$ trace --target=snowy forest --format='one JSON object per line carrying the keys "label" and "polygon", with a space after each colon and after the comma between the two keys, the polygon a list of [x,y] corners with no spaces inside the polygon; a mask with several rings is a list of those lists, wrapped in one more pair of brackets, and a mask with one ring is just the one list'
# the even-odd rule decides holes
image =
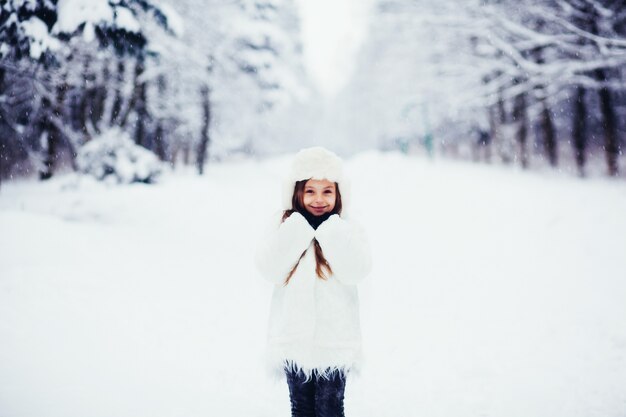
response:
{"label": "snowy forest", "polygon": [[[0,0],[0,417],[277,417],[291,415],[288,383],[267,374],[265,355],[272,309],[291,320],[304,304],[323,316],[319,328],[288,324],[298,334],[322,333],[324,323],[338,323],[347,335],[345,304],[357,305],[364,367],[348,375],[345,387],[345,416],[354,417],[626,417],[626,156],[626,0]],[[361,223],[362,233],[337,228],[334,247],[349,250],[354,240],[370,242],[372,271],[357,284],[331,276],[294,275],[290,286],[264,279],[254,260],[257,249],[273,242],[286,253],[280,263],[293,269],[316,267],[296,243],[297,216],[276,222],[294,200],[292,165],[297,150],[319,145],[333,151],[345,177],[337,181],[338,213],[317,224],[322,229],[332,221]],[[310,249],[336,272],[347,265],[321,242],[308,240]],[[277,289],[287,294],[289,309],[271,308]],[[286,232],[277,240],[262,232],[270,225]],[[353,345],[328,337],[319,347]],[[334,288],[322,304],[312,301],[327,288]],[[362,251],[348,263],[366,264]]]}
{"label": "snowy forest", "polygon": [[623,170],[623,150],[626,127],[626,2],[613,0],[431,1],[383,0],[372,2],[365,31],[348,82],[330,99],[321,95],[303,61],[303,42],[297,4],[292,0],[180,0],[175,2],[144,0],[5,0],[0,11],[0,179],[35,175],[46,180],[59,171],[77,170],[101,176],[116,169],[101,161],[106,153],[125,154],[146,166],[133,179],[149,182],[163,162],[170,166],[193,165],[201,174],[206,164],[236,155],[268,155],[291,151],[306,144],[323,143],[346,155],[365,149],[394,149],[532,167],[537,165],[564,168],[584,176],[590,163],[601,167],[605,175],[616,176]]}

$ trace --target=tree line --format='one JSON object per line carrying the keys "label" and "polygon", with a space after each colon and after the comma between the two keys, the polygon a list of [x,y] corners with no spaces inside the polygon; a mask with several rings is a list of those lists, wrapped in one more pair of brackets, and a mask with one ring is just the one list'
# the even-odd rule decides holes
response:
{"label": "tree line", "polygon": [[579,174],[584,176],[588,153],[593,145],[603,151],[608,175],[615,176],[619,174],[619,159],[622,153],[625,124],[624,114],[626,78],[626,2],[594,0],[545,1],[540,2],[527,0],[517,4],[517,13],[506,13],[506,5],[510,10],[515,6],[498,1],[483,7],[483,13],[478,20],[485,22],[485,31],[476,31],[470,39],[476,58],[491,66],[482,74],[483,94],[489,121],[489,138],[499,154],[506,158],[506,140],[513,140],[514,152],[523,168],[529,165],[529,146],[532,130],[537,133],[550,166],[558,166],[558,146],[572,146]]}
{"label": "tree line", "polygon": [[[177,11],[163,3],[150,0],[77,0],[73,2],[9,0],[0,5],[0,179],[36,172],[41,179],[48,179],[59,169],[76,168],[76,155],[80,147],[109,129],[116,128],[128,133],[136,144],[150,150],[167,163],[194,164],[201,174],[209,155],[213,130],[219,130],[216,115],[227,129],[236,123],[232,115],[236,111],[242,119],[249,115],[272,112],[291,93],[282,81],[297,61],[298,46],[285,32],[297,30],[291,1],[241,0],[231,2],[182,0],[177,5]],[[253,128],[240,121],[240,136],[244,137]],[[228,21],[238,21],[242,26],[230,26]],[[232,146],[238,146],[250,138],[243,138]]]}
{"label": "tree line", "polygon": [[[379,23],[379,31],[388,33],[390,26],[402,32],[405,53],[414,60],[407,63],[416,75],[404,78],[409,92],[395,113],[405,115],[408,109],[421,109],[428,105],[428,118],[439,147],[444,152],[454,152],[460,147],[472,149],[466,154],[479,160],[497,160],[507,163],[518,163],[526,169],[538,158],[554,167],[570,161],[560,161],[559,156],[572,159],[580,175],[585,175],[591,155],[602,153],[608,176],[618,176],[623,151],[626,126],[626,2],[622,0],[453,0],[443,1],[382,0],[377,3],[375,21],[392,23]],[[418,114],[412,122],[419,122],[427,117]]]}

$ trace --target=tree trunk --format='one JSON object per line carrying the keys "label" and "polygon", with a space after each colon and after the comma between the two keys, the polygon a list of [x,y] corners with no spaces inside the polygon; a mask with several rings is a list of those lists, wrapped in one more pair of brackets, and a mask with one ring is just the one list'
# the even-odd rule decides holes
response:
{"label": "tree trunk", "polygon": [[[607,164],[608,176],[617,176],[619,172],[618,163],[618,158],[620,151],[620,146],[617,135],[617,118],[612,97],[611,92],[607,87],[603,87],[598,92],[604,139],[604,147]],[[590,13],[593,18],[590,22],[590,32],[594,35],[600,35],[600,31],[598,25],[598,13],[594,10]],[[595,79],[601,83],[604,83],[609,80],[609,72],[605,69],[596,69],[593,73]]]}
{"label": "tree trunk", "polygon": [[[43,166],[39,174],[41,180],[52,178],[56,164],[59,158],[58,154],[64,137],[60,127],[65,120],[63,112],[66,94],[68,89],[67,80],[67,73],[63,73],[56,87],[55,92],[54,103],[51,103],[48,97],[43,97],[41,109],[42,115],[40,122],[41,134],[45,136],[45,140],[42,144],[43,160]],[[72,141],[65,137],[65,143],[70,150],[71,164],[72,168],[76,171],[75,159],[76,151]]]}
{"label": "tree trunk", "polygon": [[[130,101],[123,114],[121,118],[119,123],[120,127],[125,127],[129,116],[136,107],[138,103],[141,99],[143,93],[145,97],[145,90],[143,87],[144,82],[140,82],[140,79],[145,69],[143,56],[140,55],[135,66],[135,70],[133,84],[133,92]],[[136,110],[141,111],[140,108]]]}
{"label": "tree trunk", "polygon": [[489,108],[488,121],[489,119],[489,141],[486,145],[485,150],[485,158],[486,162],[491,163],[491,159],[492,153],[493,143],[497,141],[497,121],[496,106],[492,104]]}
{"label": "tree trunk", "polygon": [[[0,186],[1,188],[2,179],[6,169],[3,161],[7,158],[5,140],[0,136]],[[4,96],[4,85],[5,69],[0,64],[0,97]],[[7,133],[0,130],[0,135],[4,135]],[[0,119],[2,116],[2,111],[0,108]]]}
{"label": "tree trunk", "polygon": [[202,175],[204,171],[204,164],[207,157],[207,152],[210,140],[209,130],[211,119],[211,112],[209,92],[209,88],[206,85],[201,88],[200,92],[202,100],[203,116],[203,122],[200,141],[197,152],[197,167],[199,175]]}
{"label": "tree trunk", "polygon": [[[604,146],[607,165],[608,175],[613,176],[617,176],[619,172],[618,164],[619,148],[619,144],[617,138],[617,124],[613,101],[611,93],[607,87],[604,87],[599,90],[600,109],[602,118],[602,124],[604,136]],[[596,80],[603,82],[607,80],[606,70],[595,70]]]}
{"label": "tree trunk", "polygon": [[575,102],[573,118],[573,143],[578,172],[581,177],[585,177],[586,149],[587,145],[586,134],[586,121],[585,96],[585,89],[580,86],[576,88],[575,97]]}
{"label": "tree trunk", "polygon": [[58,127],[60,123],[65,123],[66,119],[63,111],[65,102],[66,94],[69,88],[67,81],[67,72],[64,72],[62,76],[59,84],[56,89],[56,95],[53,113],[53,115],[56,120],[54,126],[54,130],[59,134],[59,140],[63,138],[65,143],[68,147],[70,152],[70,162],[71,166],[74,171],[78,170],[75,159],[77,155],[76,147],[76,143],[65,134],[61,135],[61,131]]}
{"label": "tree trunk", "polygon": [[528,166],[528,159],[527,138],[528,124],[526,114],[526,94],[519,94],[514,100],[513,117],[517,126],[516,135],[516,141],[518,145],[520,163],[525,170]]}
{"label": "tree trunk", "polygon": [[44,97],[42,100],[42,117],[40,121],[40,130],[42,137],[45,135],[45,140],[42,140],[42,159],[43,165],[40,170],[39,175],[40,180],[46,180],[52,177],[57,156],[58,144],[59,138],[58,131],[51,120],[52,106],[48,98]]}
{"label": "tree trunk", "polygon": [[110,126],[116,125],[122,108],[123,99],[122,94],[125,72],[125,67],[124,60],[120,58],[117,65],[117,73],[115,83],[115,95],[110,116],[109,121]]}
{"label": "tree trunk", "polygon": [[[144,146],[148,149],[152,149],[152,144],[147,142],[145,127],[148,116],[146,90],[146,82],[144,81],[137,84],[137,95],[135,108],[137,115],[137,121],[135,133],[135,143],[140,146]],[[142,66],[140,76],[143,71],[143,61]]]}
{"label": "tree trunk", "polygon": [[160,75],[157,79],[158,99],[158,104],[157,124],[154,136],[154,151],[163,162],[167,159],[165,144],[165,130],[164,126],[165,120],[165,103],[167,99],[166,94],[167,88],[165,75]]}
{"label": "tree trunk", "polygon": [[105,106],[107,99],[107,92],[109,87],[110,77],[110,71],[108,62],[103,63],[104,67],[102,73],[102,78],[100,81],[98,86],[94,86],[94,100],[93,100],[91,117],[92,123],[96,131],[101,132],[100,124],[105,111]]}
{"label": "tree trunk", "polygon": [[[540,102],[542,109],[539,115],[539,122],[540,130],[543,141],[543,147],[549,162],[552,167],[556,167],[558,163],[557,152],[557,146],[555,129],[548,103],[548,98],[547,85],[537,85],[536,92],[540,93]],[[543,66],[545,64],[544,51],[544,46],[540,46],[535,48],[530,52],[530,56],[534,58],[536,63]],[[542,19],[538,19],[536,29],[540,34],[543,29],[545,23]]]}
{"label": "tree trunk", "polygon": [[154,151],[161,161],[166,161],[166,155],[163,136],[164,132],[161,121],[159,121],[156,128],[155,132],[154,143]]}
{"label": "tree trunk", "polygon": [[505,126],[507,122],[507,117],[504,100],[500,97],[497,104],[496,118],[497,122],[496,124],[497,126],[496,132],[497,144],[496,148],[502,162],[508,165],[511,161],[510,148],[510,139],[507,135],[507,130],[506,132]]}
{"label": "tree trunk", "polygon": [[[490,163],[491,161],[491,150],[494,140],[496,132],[496,127],[495,108],[492,104],[487,107],[487,118],[489,127],[489,131],[484,131],[482,127],[480,128],[479,137],[479,143],[478,150],[480,154],[479,158],[483,158],[485,162]],[[487,85],[491,81],[492,77],[499,75],[499,71],[494,73],[484,76],[482,80],[483,85]],[[477,39],[472,40],[474,46]]]}
{"label": "tree trunk", "polygon": [[540,117],[540,122],[543,139],[544,149],[548,158],[549,162],[552,167],[556,167],[558,163],[557,154],[557,147],[554,124],[545,99],[542,99],[542,109]]}
{"label": "tree trunk", "polygon": [[79,119],[79,128],[85,137],[89,137],[89,131],[87,127],[87,123],[88,115],[90,111],[90,95],[89,72],[89,59],[87,58],[84,64],[83,71],[83,89],[80,101],[79,111],[78,115]]}
{"label": "tree trunk", "polygon": [[188,166],[190,161],[190,148],[188,144],[186,143],[182,145],[183,153],[183,165]]}

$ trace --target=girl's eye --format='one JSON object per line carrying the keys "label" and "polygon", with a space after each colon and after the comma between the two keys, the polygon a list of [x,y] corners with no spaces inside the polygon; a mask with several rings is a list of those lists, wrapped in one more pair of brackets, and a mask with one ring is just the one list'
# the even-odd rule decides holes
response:
{"label": "girl's eye", "polygon": [[313,190],[306,190],[305,192],[309,194],[313,193]]}
{"label": "girl's eye", "polygon": [[326,190],[325,193],[327,194],[331,194],[334,193],[330,190]]}

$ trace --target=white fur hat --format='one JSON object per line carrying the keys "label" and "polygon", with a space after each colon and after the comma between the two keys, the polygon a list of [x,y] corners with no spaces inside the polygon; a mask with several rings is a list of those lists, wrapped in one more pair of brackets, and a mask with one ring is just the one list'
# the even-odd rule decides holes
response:
{"label": "white fur hat", "polygon": [[306,148],[301,150],[296,154],[292,164],[290,173],[283,183],[282,204],[284,210],[288,210],[292,209],[292,201],[295,185],[297,181],[312,179],[324,179],[337,183],[341,195],[342,205],[342,217],[345,215],[348,204],[349,196],[349,185],[347,180],[344,175],[342,160],[334,153],[322,147],[316,146],[317,147]]}

